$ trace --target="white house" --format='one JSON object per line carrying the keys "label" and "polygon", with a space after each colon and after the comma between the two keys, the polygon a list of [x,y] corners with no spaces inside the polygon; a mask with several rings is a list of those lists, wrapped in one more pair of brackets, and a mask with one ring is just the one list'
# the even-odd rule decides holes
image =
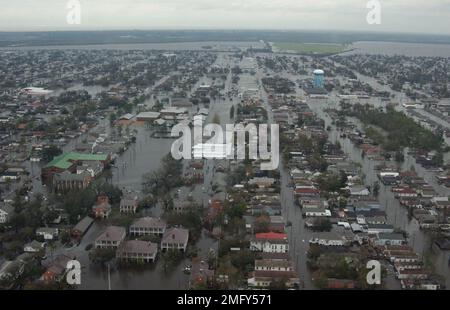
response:
{"label": "white house", "polygon": [[122,198],[120,202],[120,212],[123,213],[136,213],[136,212],[138,208],[138,197],[136,196],[134,197],[132,197]]}
{"label": "white house", "polygon": [[293,271],[295,270],[293,265],[291,261],[287,260],[265,259],[258,259],[260,260],[255,260],[255,270],[270,271]]}
{"label": "white house", "polygon": [[124,227],[114,226],[110,226],[106,228],[106,229],[95,241],[95,247],[98,248],[118,248],[125,238],[126,234],[126,230]]}
{"label": "white house", "polygon": [[163,236],[161,242],[161,250],[169,250],[171,249],[176,250],[180,250],[184,252],[185,252],[187,247],[189,236],[189,230],[182,228],[171,228],[166,231]]}
{"label": "white house", "polygon": [[406,243],[406,241],[403,235],[402,234],[390,233],[379,233],[377,238],[374,243],[379,246],[392,245],[397,246],[402,245]]}
{"label": "white house", "polygon": [[312,207],[304,209],[305,215],[307,217],[331,217],[331,211],[325,208],[319,207]]}
{"label": "white house", "polygon": [[268,233],[262,233],[256,234],[254,238],[251,240],[250,247],[251,251],[258,251],[270,253],[287,253],[289,250],[289,244],[287,239],[287,235],[283,233],[277,233],[272,232]]}
{"label": "white house", "polygon": [[117,258],[123,261],[130,262],[146,262],[144,263],[154,262],[156,258],[158,250],[158,245],[154,243],[150,242],[135,240],[128,241],[124,241],[118,249],[117,252]]}
{"label": "white house", "polygon": [[54,228],[45,227],[41,228],[38,228],[36,231],[36,236],[43,237],[44,240],[53,240],[57,238],[59,234],[59,232],[58,228]]}
{"label": "white house", "polygon": [[362,186],[356,186],[348,188],[349,191],[351,196],[369,196],[370,194],[369,190],[366,187]]}
{"label": "white house", "polygon": [[309,241],[310,244],[314,244],[324,246],[345,246],[350,245],[351,241],[344,235],[346,234],[339,234],[331,232],[322,232],[324,233],[319,233],[312,237]]}
{"label": "white house", "polygon": [[167,224],[166,221],[160,218],[148,217],[144,217],[135,220],[130,227],[130,234],[133,235],[143,236],[144,235],[162,235],[165,233]]}
{"label": "white house", "polygon": [[4,224],[8,222],[10,217],[11,217],[12,211],[13,213],[13,209],[11,206],[7,205],[2,205],[4,206],[0,206],[0,224]]}

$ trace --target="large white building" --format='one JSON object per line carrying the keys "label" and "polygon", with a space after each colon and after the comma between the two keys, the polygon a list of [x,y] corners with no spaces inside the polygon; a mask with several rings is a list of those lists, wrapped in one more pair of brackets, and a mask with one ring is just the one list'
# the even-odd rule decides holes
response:
{"label": "large white building", "polygon": [[287,239],[287,235],[283,233],[277,233],[271,232],[269,233],[260,233],[255,235],[255,236],[251,241],[250,245],[250,249],[253,251],[265,252],[270,253],[287,253],[289,250],[289,243]]}

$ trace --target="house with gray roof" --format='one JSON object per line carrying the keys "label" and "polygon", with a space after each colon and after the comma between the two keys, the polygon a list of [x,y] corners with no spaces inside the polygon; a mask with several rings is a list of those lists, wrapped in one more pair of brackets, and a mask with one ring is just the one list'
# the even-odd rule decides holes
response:
{"label": "house with gray roof", "polygon": [[116,253],[116,257],[120,260],[125,262],[144,263],[155,262],[158,251],[158,244],[146,241],[131,240],[129,241],[124,241],[119,247]]}
{"label": "house with gray roof", "polygon": [[136,212],[138,208],[138,197],[136,196],[129,196],[122,198],[120,202],[120,212],[123,213],[136,213]]}
{"label": "house with gray roof", "polygon": [[106,228],[106,229],[95,241],[95,247],[104,249],[111,248],[115,248],[117,249],[121,244],[125,238],[126,234],[126,231],[124,227],[114,226],[110,226]]}
{"label": "house with gray roof", "polygon": [[185,252],[186,250],[189,237],[189,230],[182,228],[171,228],[166,231],[163,236],[161,242],[161,248],[163,251],[166,250],[172,250],[170,249],[179,250]]}
{"label": "house with gray roof", "polygon": [[160,218],[150,217],[144,217],[135,220],[130,227],[130,234],[135,236],[154,235],[162,235],[165,233],[167,224],[166,221]]}
{"label": "house with gray roof", "polygon": [[91,226],[92,225],[94,221],[91,217],[87,216],[81,220],[72,230],[71,232],[71,236],[75,239],[81,239]]}
{"label": "house with gray roof", "polygon": [[403,245],[407,242],[406,241],[405,237],[401,234],[397,233],[379,233],[374,243],[379,246],[392,245],[394,246]]}

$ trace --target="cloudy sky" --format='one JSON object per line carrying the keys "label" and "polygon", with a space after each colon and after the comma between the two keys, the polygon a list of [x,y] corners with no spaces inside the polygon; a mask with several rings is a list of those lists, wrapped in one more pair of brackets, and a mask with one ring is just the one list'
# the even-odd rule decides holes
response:
{"label": "cloudy sky", "polygon": [[69,0],[0,0],[0,31],[45,30],[85,30],[108,29],[281,29],[382,31],[432,33],[450,34],[450,0],[378,0],[381,4],[381,25],[369,25],[365,19],[370,9],[366,8],[368,0],[78,0],[81,4],[81,25],[68,25],[67,20],[68,11],[67,6]]}

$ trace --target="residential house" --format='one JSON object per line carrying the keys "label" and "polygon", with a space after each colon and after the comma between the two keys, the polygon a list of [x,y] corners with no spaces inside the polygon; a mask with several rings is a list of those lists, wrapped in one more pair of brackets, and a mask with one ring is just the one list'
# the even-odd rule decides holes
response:
{"label": "residential house", "polygon": [[100,218],[105,219],[103,218],[108,218],[111,212],[112,208],[109,202],[109,200],[108,196],[104,195],[99,195],[97,198],[96,204],[92,207],[93,215],[94,213],[95,218]]}
{"label": "residential house", "polygon": [[300,197],[319,197],[320,195],[320,191],[314,187],[308,186],[301,186],[295,188],[295,195],[299,196]]}
{"label": "residential house", "polygon": [[331,211],[324,207],[312,206],[304,206],[302,209],[302,211],[306,217],[331,217]]}
{"label": "residential house", "polygon": [[370,194],[370,192],[366,187],[362,186],[353,186],[348,188],[350,195],[350,196],[355,197],[362,197],[369,196]]}
{"label": "residential house", "polygon": [[402,234],[390,233],[379,233],[377,238],[375,239],[374,243],[379,246],[390,245],[402,245],[406,243],[406,241],[403,235]]}
{"label": "residential house", "polygon": [[186,213],[191,207],[192,205],[192,203],[178,199],[173,201],[173,207],[172,209],[175,213],[180,214]]}
{"label": "residential house", "polygon": [[410,279],[427,279],[429,276],[427,272],[423,269],[406,269],[404,270],[398,270],[396,273],[396,275],[397,279],[401,280]]}
{"label": "residential house", "polygon": [[294,271],[295,269],[291,261],[287,260],[265,259],[258,259],[260,260],[255,260],[255,270],[272,271]]}
{"label": "residential house", "polygon": [[287,234],[281,233],[270,232],[268,233],[260,233],[256,234],[254,238],[251,240],[250,247],[252,251],[268,252],[277,253],[287,253],[289,250],[289,243],[287,239]]}
{"label": "residential house", "polygon": [[106,228],[106,229],[95,241],[95,247],[104,249],[107,248],[113,248],[117,249],[123,241],[124,240],[126,235],[126,231],[124,227],[114,226],[110,226]]}
{"label": "residential house", "polygon": [[346,246],[350,245],[354,238],[350,238],[347,234],[343,233],[342,234],[335,232],[323,232],[321,233],[317,233],[313,235],[313,236],[309,241],[310,244],[314,244],[322,246]]}
{"label": "residential house", "polygon": [[84,218],[72,229],[71,234],[72,238],[79,241],[89,229],[94,222],[94,221],[91,217],[87,216]]}
{"label": "residential house", "polygon": [[255,185],[259,187],[260,188],[269,188],[273,186],[275,182],[275,180],[274,178],[262,177],[257,177],[250,179],[248,182],[249,185]]}
{"label": "residential house", "polygon": [[1,206],[0,207],[0,224],[4,224],[8,222],[14,210],[12,206],[5,204]]}
{"label": "residential house", "polygon": [[57,238],[59,234],[59,232],[58,228],[42,227],[44,228],[38,228],[36,231],[36,236],[42,237],[45,240],[53,240]]}
{"label": "residential house", "polygon": [[433,197],[431,200],[431,201],[433,205],[436,209],[450,209],[450,202],[449,197],[445,197]]}
{"label": "residential house", "polygon": [[166,221],[160,218],[147,217],[143,217],[135,220],[130,227],[130,234],[135,236],[154,235],[162,235],[165,233],[167,224],[166,225]]}
{"label": "residential house", "polygon": [[72,255],[58,255],[51,263],[46,266],[47,268],[45,272],[41,277],[41,280],[48,283],[49,282],[59,282],[64,279],[64,277],[68,271],[67,266],[68,262],[74,260],[76,257]]}
{"label": "residential house", "polygon": [[249,287],[260,288],[269,288],[273,281],[284,281],[287,288],[291,288],[298,287],[300,282],[298,275],[295,271],[273,271],[259,270],[255,270],[250,276],[247,282]]}
{"label": "residential house", "polygon": [[166,230],[166,231],[163,235],[161,242],[161,248],[163,251],[168,250],[174,249],[175,250],[180,250],[184,252],[186,251],[188,241],[189,237],[189,230],[182,228],[173,228]]}
{"label": "residential house", "polygon": [[138,208],[138,197],[136,196],[134,197],[126,197],[121,199],[120,204],[120,212],[123,213],[136,213],[136,212]]}
{"label": "residential house", "polygon": [[407,198],[418,197],[418,193],[414,190],[408,187],[394,187],[396,188],[392,188],[392,192],[393,192],[396,198]]}
{"label": "residential house", "polygon": [[403,270],[422,269],[423,267],[423,263],[421,262],[396,262],[398,263],[394,263],[394,269],[397,271]]}
{"label": "residential house", "polygon": [[119,247],[116,253],[116,257],[120,260],[126,262],[133,262],[138,263],[142,262],[144,263],[155,262],[158,251],[158,247],[157,244],[151,242],[135,240],[131,240],[129,241],[124,241]]}
{"label": "residential house", "polygon": [[402,289],[409,289],[430,290],[437,290],[441,289],[441,284],[436,281],[429,279],[402,279],[401,282]]}

